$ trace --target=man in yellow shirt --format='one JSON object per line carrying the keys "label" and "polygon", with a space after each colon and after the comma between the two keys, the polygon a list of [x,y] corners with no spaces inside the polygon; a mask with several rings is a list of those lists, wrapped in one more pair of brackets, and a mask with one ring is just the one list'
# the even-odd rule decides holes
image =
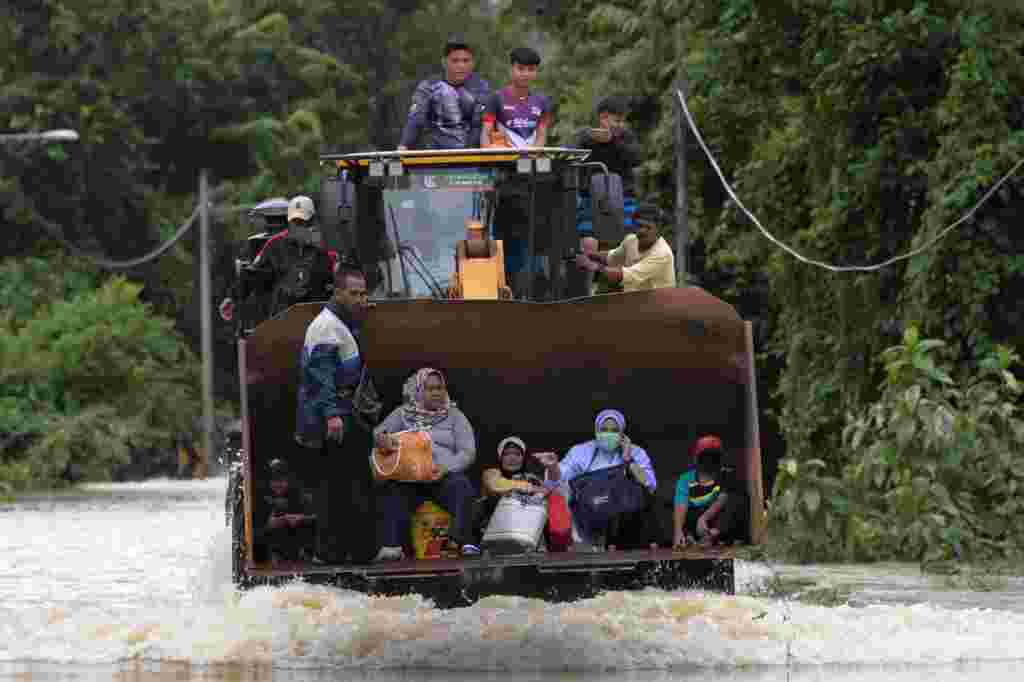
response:
{"label": "man in yellow shirt", "polygon": [[580,269],[595,273],[600,272],[612,283],[621,283],[625,292],[676,286],[674,255],[667,241],[659,235],[659,225],[664,222],[663,214],[659,208],[653,204],[646,202],[639,204],[634,215],[635,233],[627,234],[619,246],[609,251],[603,252],[593,251],[593,242],[586,243],[584,252],[577,257],[576,264]]}

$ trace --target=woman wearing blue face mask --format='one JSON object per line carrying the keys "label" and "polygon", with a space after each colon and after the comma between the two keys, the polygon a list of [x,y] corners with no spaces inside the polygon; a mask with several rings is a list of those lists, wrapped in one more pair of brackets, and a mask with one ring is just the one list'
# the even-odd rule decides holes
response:
{"label": "woman wearing blue face mask", "polygon": [[[534,457],[545,467],[548,480],[562,483],[563,492],[572,497],[573,481],[600,471],[621,468],[628,472],[623,485],[635,488],[639,485],[651,494],[656,489],[656,478],[649,456],[643,448],[633,444],[625,434],[626,421],[624,415],[616,410],[607,409],[600,412],[595,420],[595,436],[593,440],[573,446],[561,462],[555,453],[535,453]],[[645,514],[649,505],[645,505],[644,509],[618,515],[608,520],[599,517],[598,522],[574,511],[575,540],[599,550],[607,540],[611,550],[615,545],[634,546],[643,546],[645,538],[617,538],[617,529],[635,525],[627,522],[638,514]]]}

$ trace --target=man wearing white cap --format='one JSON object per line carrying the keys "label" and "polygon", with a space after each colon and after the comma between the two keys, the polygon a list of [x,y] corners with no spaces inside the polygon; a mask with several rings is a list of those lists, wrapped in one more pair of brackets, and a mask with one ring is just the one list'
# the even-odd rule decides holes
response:
{"label": "man wearing white cap", "polygon": [[315,215],[315,208],[312,199],[309,197],[300,195],[295,197],[290,200],[287,214],[287,219],[290,226],[295,225],[304,227],[308,227],[312,222]]}
{"label": "man wearing white cap", "polygon": [[[316,210],[311,197],[299,195],[288,200],[287,217],[288,229],[279,231],[268,239],[248,267],[259,275],[255,280],[258,291],[273,293],[269,315],[275,315],[295,303],[328,300],[333,289],[333,271],[337,254],[326,250],[316,222]],[[234,296],[223,300],[218,309],[223,320],[230,321],[234,316]]]}
{"label": "man wearing white cap", "polygon": [[269,240],[253,263],[265,267],[272,271],[274,284],[272,316],[297,303],[328,300],[333,289],[333,264],[323,244],[321,234],[315,223],[316,211],[312,200],[306,195],[290,198],[287,213],[288,229],[275,235]]}

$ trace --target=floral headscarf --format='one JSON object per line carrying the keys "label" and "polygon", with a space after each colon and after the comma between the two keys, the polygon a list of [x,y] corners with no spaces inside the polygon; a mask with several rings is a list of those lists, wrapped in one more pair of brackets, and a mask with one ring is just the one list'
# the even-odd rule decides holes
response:
{"label": "floral headscarf", "polygon": [[[448,417],[450,408],[455,406],[447,394],[447,386],[443,374],[438,370],[431,368],[421,368],[406,381],[403,390],[403,396],[405,401],[403,407],[403,416],[407,428],[414,429],[431,427],[443,421]],[[425,407],[424,398],[427,379],[432,376],[437,376],[445,387],[445,402],[439,409],[430,410]]]}

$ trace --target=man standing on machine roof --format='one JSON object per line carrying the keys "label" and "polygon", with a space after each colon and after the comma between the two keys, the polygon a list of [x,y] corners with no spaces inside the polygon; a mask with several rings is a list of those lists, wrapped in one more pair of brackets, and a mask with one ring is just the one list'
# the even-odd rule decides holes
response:
{"label": "man standing on machine roof", "polygon": [[[451,149],[474,148],[479,146],[482,114],[490,89],[488,82],[474,73],[474,60],[472,48],[462,37],[452,36],[445,44],[444,75],[421,81],[414,92],[406,124],[401,136],[398,150],[407,150],[420,146],[427,149]],[[418,144],[422,135],[426,137],[423,145]]]}
{"label": "man standing on machine roof", "polygon": [[541,93],[531,92],[530,86],[538,74],[541,57],[534,49],[521,47],[510,52],[510,84],[490,95],[483,119],[482,147],[541,147],[545,145],[547,131],[551,124],[552,108],[550,99]]}
{"label": "man standing on machine roof", "polygon": [[[490,96],[484,116],[481,146],[519,148],[544,146],[552,115],[552,106],[549,98],[540,93],[531,91],[530,86],[537,76],[541,58],[535,50],[521,46],[510,53],[510,84]],[[500,202],[494,218],[494,235],[504,242],[505,268],[517,295],[526,295],[531,292],[533,278],[548,278],[542,274],[546,269],[544,260],[536,252],[531,263],[529,255],[529,183],[525,178],[513,177],[502,185]],[[550,246],[550,215],[542,211],[536,211],[535,251],[542,251]],[[553,200],[551,183],[541,183],[534,188],[537,206],[548,206]]]}

